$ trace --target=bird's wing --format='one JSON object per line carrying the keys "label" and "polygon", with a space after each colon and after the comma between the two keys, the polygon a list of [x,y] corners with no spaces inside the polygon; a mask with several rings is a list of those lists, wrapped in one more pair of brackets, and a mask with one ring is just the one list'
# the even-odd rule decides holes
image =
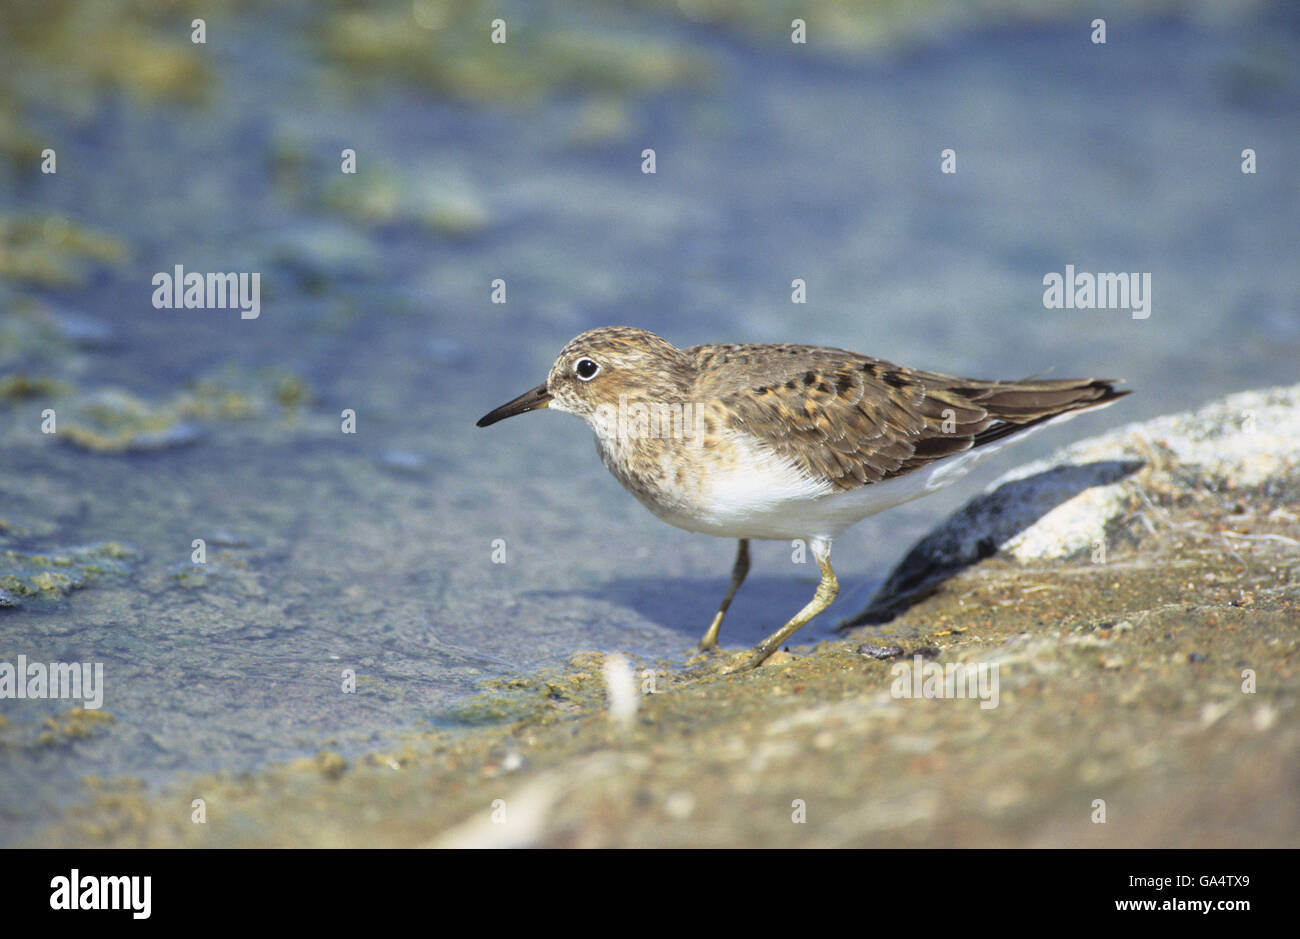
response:
{"label": "bird's wing", "polygon": [[803,346],[709,346],[684,350],[697,363],[695,393],[699,400],[715,400],[723,406],[716,411],[733,431],[748,433],[814,478],[825,479],[841,491],[903,475],[934,461],[1009,436],[1070,411],[1095,407],[1129,393],[1105,379],[1064,379],[1003,382],[974,380],[915,370],[847,351]]}

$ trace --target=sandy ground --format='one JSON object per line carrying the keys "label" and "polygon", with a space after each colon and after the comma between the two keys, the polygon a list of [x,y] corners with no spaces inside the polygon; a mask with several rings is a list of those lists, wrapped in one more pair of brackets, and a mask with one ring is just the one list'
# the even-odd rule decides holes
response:
{"label": "sandy ground", "polygon": [[[88,781],[87,801],[33,843],[60,845],[183,846],[1295,846],[1300,837],[1300,570],[1300,488],[1276,478],[1248,490],[1229,485],[1162,491],[1149,465],[1130,478],[1148,497],[1113,528],[1107,556],[1023,563],[1002,551],[931,587],[888,623],[851,630],[846,639],[780,653],[757,672],[727,674],[734,650],[678,671],[642,666],[633,678],[635,712],[611,715],[603,655],[577,653],[568,667],[520,679],[490,682],[457,713],[476,729],[409,734],[404,744],[349,761],[332,751],[249,774],[200,778],[151,794],[132,780]],[[982,666],[990,685],[973,684],[969,697],[926,697],[923,670],[912,697],[903,697],[901,670],[932,665]]]}

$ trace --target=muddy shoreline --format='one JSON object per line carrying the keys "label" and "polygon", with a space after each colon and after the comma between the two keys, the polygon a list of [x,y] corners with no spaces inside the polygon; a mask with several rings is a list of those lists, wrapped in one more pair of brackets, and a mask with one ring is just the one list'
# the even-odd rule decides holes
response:
{"label": "muddy shoreline", "polygon": [[[468,727],[405,734],[359,758],[346,759],[322,739],[319,754],[250,773],[200,776],[152,791],[132,778],[86,780],[86,800],[29,843],[68,846],[979,846],[1202,847],[1295,846],[1300,831],[1300,474],[1292,451],[1249,487],[1237,484],[1230,459],[1215,467],[1151,461],[1120,483],[1143,493],[1150,506],[1110,526],[1106,554],[1034,559],[1007,548],[949,575],[888,622],[849,630],[844,638],[780,653],[755,673],[723,674],[727,653],[685,669],[637,662],[638,707],[627,723],[610,719],[602,653],[575,653],[568,666],[511,679],[493,679],[449,714]],[[995,708],[975,700],[897,696],[898,668],[928,663],[996,668],[999,686]],[[1130,428],[1069,448],[1075,454],[1135,438]],[[1299,387],[1259,393],[1284,415],[1300,394]],[[1234,453],[1229,427],[1217,452]],[[194,822],[195,800],[201,800],[206,822]]]}

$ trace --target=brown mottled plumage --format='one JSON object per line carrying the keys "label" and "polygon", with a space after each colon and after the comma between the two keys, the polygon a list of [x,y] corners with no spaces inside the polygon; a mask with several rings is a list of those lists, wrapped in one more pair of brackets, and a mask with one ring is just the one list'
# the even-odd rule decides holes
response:
{"label": "brown mottled plumage", "polygon": [[653,333],[628,327],[604,327],[579,335],[562,349],[545,383],[482,417],[479,427],[516,414],[544,407],[575,413],[593,426],[601,459],[621,483],[659,517],[684,529],[740,539],[731,587],[700,646],[712,648],[724,613],[748,570],[748,538],[804,538],[823,572],[815,599],[758,647],[749,663],[756,666],[834,598],[837,587],[829,559],[832,538],[862,518],[951,483],[982,457],[1034,428],[1083,410],[1106,405],[1129,393],[1105,379],[994,381],[968,379],[907,368],[846,350],[802,345],[703,345],[680,350]]}
{"label": "brown mottled plumage", "polygon": [[977,447],[1071,410],[1094,407],[1130,393],[1113,389],[1110,379],[1033,380],[1020,382],[970,380],[907,368],[845,350],[797,345],[710,345],[683,349],[696,374],[690,393],[696,400],[718,399],[728,411],[730,426],[753,433],[813,475],[827,478],[838,490],[849,489],[906,474],[937,459]]}

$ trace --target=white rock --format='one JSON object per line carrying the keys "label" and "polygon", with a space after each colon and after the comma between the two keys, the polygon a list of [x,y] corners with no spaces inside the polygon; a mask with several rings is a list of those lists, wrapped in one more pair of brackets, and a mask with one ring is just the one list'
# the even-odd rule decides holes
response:
{"label": "white rock", "polygon": [[1018,467],[1001,477],[912,548],[874,597],[868,610],[886,611],[894,600],[997,551],[1022,563],[1064,558],[1095,550],[1106,541],[1107,525],[1124,514],[1152,488],[1181,490],[1191,486],[1253,489],[1273,480],[1300,480],[1300,386],[1296,385],[1234,394],[1198,409],[1132,424],[1067,446],[1048,458]]}

